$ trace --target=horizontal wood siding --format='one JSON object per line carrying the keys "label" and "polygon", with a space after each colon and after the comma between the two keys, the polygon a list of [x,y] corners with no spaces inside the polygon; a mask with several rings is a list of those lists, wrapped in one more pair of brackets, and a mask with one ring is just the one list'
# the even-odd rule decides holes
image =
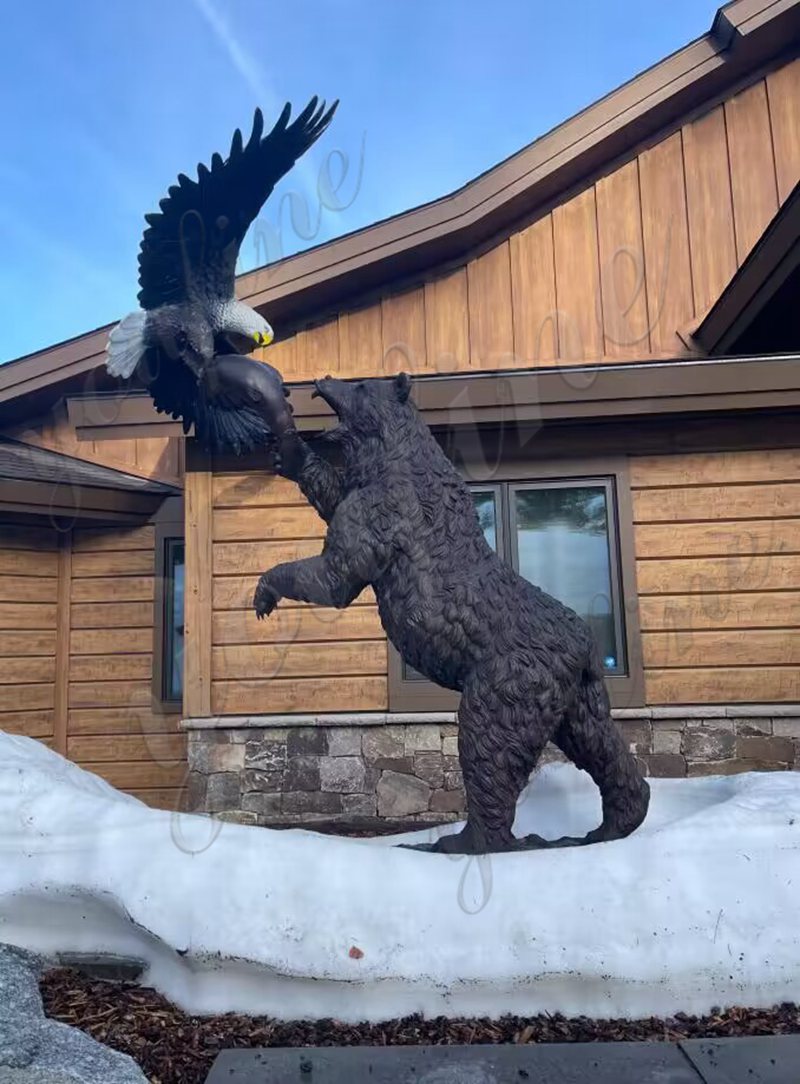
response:
{"label": "horizontal wood siding", "polygon": [[687,351],[678,333],[698,322],[722,291],[800,177],[800,60],[794,60],[705,112],[570,197],[500,244],[410,291],[383,297],[369,308],[342,314],[265,350],[263,357],[278,366],[288,380],[305,380],[328,373],[349,377],[406,371],[420,373],[502,369],[683,356]]}
{"label": "horizontal wood siding", "polygon": [[[183,471],[183,439],[176,437],[156,437],[118,440],[79,441],[62,403],[46,416],[6,430],[6,434],[22,442],[132,474],[176,484],[181,482]],[[98,424],[114,420],[98,418]]]}
{"label": "horizontal wood siding", "polygon": [[67,751],[68,757],[122,789],[157,807],[178,808],[186,772],[186,738],[179,728],[180,713],[162,713],[154,702],[152,693],[155,579],[155,528],[151,525],[138,528],[75,530],[71,560]]}
{"label": "horizontal wood siding", "polygon": [[[215,474],[212,478],[211,557],[213,580],[211,596],[211,711],[222,714],[243,714],[351,710],[385,710],[387,706],[387,646],[372,592],[367,590],[350,609],[340,611],[281,601],[277,611],[262,623],[256,620],[251,605],[259,575],[274,564],[319,554],[326,527],[294,484],[265,472]],[[363,323],[348,327],[349,342],[363,348],[374,340],[374,329]]]}
{"label": "horizontal wood siding", "polygon": [[800,449],[640,457],[631,459],[636,554],[647,702],[654,705],[749,701],[800,701]]}
{"label": "horizontal wood siding", "polygon": [[58,536],[55,530],[0,527],[0,730],[43,740],[52,745],[55,735],[55,688],[58,615]]}

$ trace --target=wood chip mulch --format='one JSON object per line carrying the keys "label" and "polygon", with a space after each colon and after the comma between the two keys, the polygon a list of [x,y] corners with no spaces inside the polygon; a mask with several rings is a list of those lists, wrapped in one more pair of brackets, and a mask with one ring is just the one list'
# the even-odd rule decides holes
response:
{"label": "wood chip mulch", "polygon": [[135,985],[98,981],[65,969],[47,972],[41,984],[45,1010],[50,1017],[79,1028],[99,1041],[134,1058],[153,1084],[203,1084],[218,1053],[224,1049],[293,1046],[395,1045],[615,1041],[675,1041],[685,1038],[762,1035],[800,1033],[800,1006],[788,1003],[769,1010],[730,1008],[701,1018],[680,1014],[668,1019],[596,1020],[545,1014],[528,1017],[505,1017],[499,1020],[408,1017],[376,1024],[349,1024],[334,1020],[280,1022],[268,1018],[233,1015],[194,1017],[182,1012],[154,990]]}

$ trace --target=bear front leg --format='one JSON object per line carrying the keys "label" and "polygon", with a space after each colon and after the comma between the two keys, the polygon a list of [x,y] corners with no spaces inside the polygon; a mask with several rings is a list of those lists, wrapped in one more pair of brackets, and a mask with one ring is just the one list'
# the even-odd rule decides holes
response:
{"label": "bear front leg", "polygon": [[341,562],[335,562],[324,554],[313,558],[279,564],[261,576],[254,596],[254,606],[257,617],[261,619],[272,613],[281,597],[327,607],[343,608],[349,605],[366,585],[351,568]]}

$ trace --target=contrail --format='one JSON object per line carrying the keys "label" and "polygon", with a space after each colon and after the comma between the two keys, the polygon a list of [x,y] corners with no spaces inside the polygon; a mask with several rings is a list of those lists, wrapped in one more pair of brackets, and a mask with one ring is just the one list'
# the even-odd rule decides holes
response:
{"label": "contrail", "polygon": [[[213,0],[193,0],[198,11],[206,21],[229,58],[234,68],[244,82],[255,99],[255,103],[261,106],[264,113],[267,130],[270,126],[270,115],[276,119],[284,103],[267,87],[258,65],[243,47]],[[315,172],[304,157],[293,167],[312,202],[317,200],[317,180]],[[244,131],[245,140],[248,133]],[[305,102],[299,104],[304,107]]]}

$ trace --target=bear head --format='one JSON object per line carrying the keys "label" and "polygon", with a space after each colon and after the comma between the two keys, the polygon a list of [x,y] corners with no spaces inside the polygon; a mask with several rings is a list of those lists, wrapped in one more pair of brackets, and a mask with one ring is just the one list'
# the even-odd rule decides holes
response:
{"label": "bear head", "polygon": [[396,427],[398,419],[398,408],[407,410],[411,387],[411,378],[405,373],[400,373],[394,378],[373,378],[354,381],[341,380],[328,376],[315,382],[314,397],[320,396],[335,412],[341,426],[356,438],[378,437],[392,431]]}

